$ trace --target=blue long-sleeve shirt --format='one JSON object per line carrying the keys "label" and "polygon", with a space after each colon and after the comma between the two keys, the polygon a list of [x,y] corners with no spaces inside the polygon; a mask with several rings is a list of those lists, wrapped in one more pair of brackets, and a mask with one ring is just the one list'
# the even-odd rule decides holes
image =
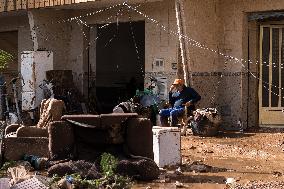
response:
{"label": "blue long-sleeve shirt", "polygon": [[172,107],[176,108],[183,107],[185,103],[190,101],[190,102],[194,103],[198,102],[201,98],[201,97],[193,88],[184,86],[182,91],[180,92],[169,92],[169,101]]}

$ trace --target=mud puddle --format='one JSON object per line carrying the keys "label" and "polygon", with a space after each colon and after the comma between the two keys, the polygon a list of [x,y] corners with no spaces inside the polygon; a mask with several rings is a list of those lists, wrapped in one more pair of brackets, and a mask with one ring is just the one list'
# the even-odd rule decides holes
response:
{"label": "mud puddle", "polygon": [[[280,183],[284,182],[284,134],[283,130],[263,130],[247,133],[233,133],[235,132],[224,133],[216,137],[205,138],[190,135],[182,138],[182,151],[181,149],[183,166],[187,166],[195,162],[200,162],[211,167],[220,168],[220,171],[198,172],[185,170],[180,174],[175,174],[174,169],[167,169],[166,173],[167,176],[151,183],[136,183],[133,188],[177,188],[181,182],[183,188],[191,188],[195,189],[204,188],[213,189],[226,188],[226,179],[231,178],[235,179],[235,184],[242,185],[251,185],[255,183]],[[274,184],[271,188],[280,188]],[[225,169],[227,171],[221,171]]]}

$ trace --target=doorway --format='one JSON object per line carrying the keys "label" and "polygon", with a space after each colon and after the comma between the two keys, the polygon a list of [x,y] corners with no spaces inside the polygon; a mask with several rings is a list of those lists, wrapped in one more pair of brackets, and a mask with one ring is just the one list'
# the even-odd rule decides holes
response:
{"label": "doorway", "polygon": [[260,126],[270,125],[280,126],[284,125],[284,86],[284,34],[284,25],[262,25],[260,28],[260,71],[259,94],[259,122]]}
{"label": "doorway", "polygon": [[[6,82],[9,83],[9,82],[13,77],[17,77],[18,75],[18,32],[16,31],[11,31],[7,32],[0,32],[0,49],[3,50],[11,55],[12,55],[13,58],[8,62],[5,68],[1,70],[0,81],[0,83]],[[7,92],[8,94],[12,94],[12,91],[11,86],[8,86],[7,88]]]}
{"label": "doorway", "polygon": [[137,89],[142,90],[144,86],[145,55],[145,21],[139,21],[137,22],[114,23],[107,25],[97,25],[96,57],[96,92],[97,100],[99,103],[99,113],[110,113],[116,105],[133,97]]}

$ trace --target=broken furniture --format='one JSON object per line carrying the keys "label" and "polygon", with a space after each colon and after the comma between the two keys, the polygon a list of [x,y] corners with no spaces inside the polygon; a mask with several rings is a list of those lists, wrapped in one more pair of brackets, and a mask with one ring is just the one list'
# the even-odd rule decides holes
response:
{"label": "broken furniture", "polygon": [[5,130],[5,136],[3,140],[3,144],[4,158],[10,160],[17,160],[22,159],[25,154],[31,154],[36,155],[42,157],[49,157],[49,153],[48,146],[50,138],[48,129],[53,126],[52,122],[60,120],[61,116],[62,116],[62,112],[64,105],[63,101],[50,98],[42,101],[40,111],[40,120],[36,126],[26,126],[15,124],[8,126]]}
{"label": "broken furniture", "polygon": [[[90,115],[67,115],[63,116],[61,121],[55,121],[49,122],[45,128],[36,128],[41,132],[36,132],[32,129],[28,127],[20,127],[17,131],[15,136],[5,137],[4,142],[4,157],[9,160],[19,160],[26,154],[30,154],[42,157],[47,157],[53,160],[58,160],[74,158],[88,160],[96,159],[98,154],[105,151],[103,150],[110,149],[119,152],[123,151],[125,155],[130,157],[141,156],[153,159],[153,144],[152,125],[149,119],[139,118],[137,114],[130,113],[128,114],[112,114]],[[30,135],[30,132],[34,132],[35,135]],[[7,128],[8,132],[13,128]]]}
{"label": "broken furniture", "polygon": [[115,153],[123,153],[127,156],[140,156],[147,157],[153,159],[153,146],[152,125],[150,120],[143,118],[139,118],[136,113],[115,113],[111,114],[91,115],[66,115],[62,117],[62,119],[72,124],[75,132],[74,132],[76,153],[77,159],[91,160],[95,159],[100,153],[108,150]]}
{"label": "broken furniture", "polygon": [[164,127],[154,126],[152,130],[153,132],[153,142],[154,156],[154,160],[159,167],[161,167],[180,164],[181,162],[181,141],[180,132],[179,128],[173,127]]}

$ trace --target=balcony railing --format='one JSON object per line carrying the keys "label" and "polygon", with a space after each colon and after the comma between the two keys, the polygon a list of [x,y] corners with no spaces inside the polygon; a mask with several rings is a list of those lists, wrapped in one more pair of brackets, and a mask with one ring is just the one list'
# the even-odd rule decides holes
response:
{"label": "balcony railing", "polygon": [[[0,0],[0,13],[3,12],[29,9],[40,8],[58,6],[75,4],[79,3],[90,2],[96,2],[99,4],[104,5],[108,5],[117,3],[121,2],[122,4],[123,0],[77,0]],[[130,0],[127,2],[131,4],[134,3],[147,3],[159,1],[164,1],[162,0]]]}
{"label": "balcony railing", "polygon": [[0,12],[11,11],[27,9],[40,8],[45,7],[58,6],[63,5],[67,5],[84,2],[91,1],[98,1],[96,0],[0,0]]}

